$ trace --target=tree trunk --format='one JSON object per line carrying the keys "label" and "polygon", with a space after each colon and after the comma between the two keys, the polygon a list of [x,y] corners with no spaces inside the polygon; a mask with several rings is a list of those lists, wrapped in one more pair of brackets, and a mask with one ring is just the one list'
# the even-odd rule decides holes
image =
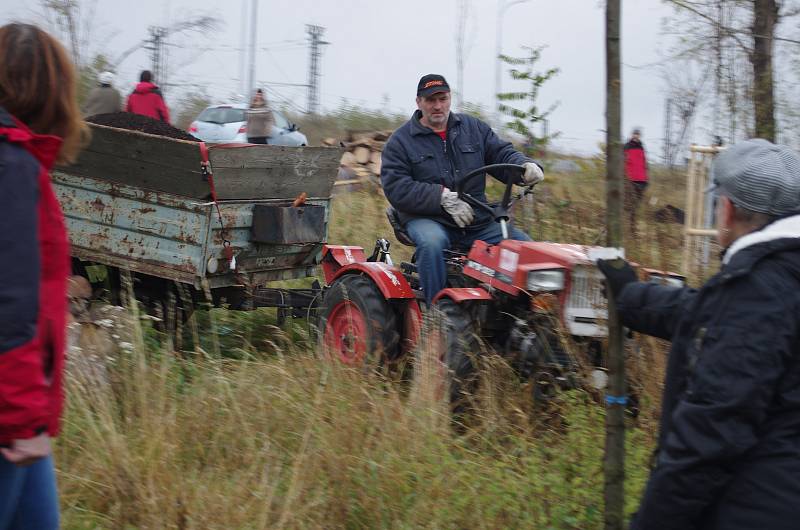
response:
{"label": "tree trunk", "polygon": [[754,47],[750,58],[753,69],[753,77],[754,81],[753,94],[755,117],[755,136],[774,142],[776,135],[773,68],[772,63],[774,43],[774,33],[778,20],[778,6],[776,0],[753,0],[753,19],[752,30]]}
{"label": "tree trunk", "polygon": [[[608,310],[609,314],[608,325],[609,330],[608,355],[609,382],[607,391],[606,430],[606,442],[604,464],[604,497],[605,503],[604,526],[606,530],[622,530],[624,523],[624,451],[625,429],[624,421],[625,401],[625,373],[622,330],[613,297],[609,289]],[[606,0],[606,59],[607,81],[606,117],[607,121],[607,181],[607,245],[614,247],[623,247],[622,226],[623,160],[621,121],[620,29],[621,15],[621,0]]]}

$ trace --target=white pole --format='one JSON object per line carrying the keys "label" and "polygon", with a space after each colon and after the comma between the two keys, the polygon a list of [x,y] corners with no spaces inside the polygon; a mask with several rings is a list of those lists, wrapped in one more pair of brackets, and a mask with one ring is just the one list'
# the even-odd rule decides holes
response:
{"label": "white pole", "polygon": [[255,64],[256,60],[257,32],[257,14],[258,0],[252,0],[251,21],[250,52],[247,85],[245,93],[247,96],[247,103],[250,102],[254,93],[255,89],[256,76],[255,75],[256,69]]}
{"label": "white pole", "polygon": [[239,82],[238,91],[241,97],[246,97],[247,92],[246,85],[246,57],[248,52],[247,45],[247,15],[248,11],[247,0],[241,0],[241,11],[239,49]]}
{"label": "white pole", "polygon": [[499,108],[500,102],[498,95],[500,93],[501,79],[501,63],[500,56],[502,52],[502,20],[504,0],[497,0],[498,10],[496,18],[496,35],[495,58],[495,76],[494,95],[493,99],[495,104],[493,115],[495,128],[499,129],[501,120]]}

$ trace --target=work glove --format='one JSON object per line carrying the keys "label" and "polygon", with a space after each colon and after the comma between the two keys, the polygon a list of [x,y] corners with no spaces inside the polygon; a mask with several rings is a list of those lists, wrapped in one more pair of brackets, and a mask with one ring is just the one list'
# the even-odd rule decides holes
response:
{"label": "work glove", "polygon": [[526,168],[522,177],[524,184],[528,186],[538,184],[544,180],[544,175],[543,171],[540,166],[535,163],[531,162],[523,163],[523,167]]}
{"label": "work glove", "polygon": [[474,212],[471,206],[467,203],[459,198],[457,192],[450,191],[448,188],[444,188],[441,197],[441,205],[446,212],[451,216],[459,227],[463,228],[471,224],[474,218]]}
{"label": "work glove", "polygon": [[627,261],[620,259],[608,260],[598,259],[597,264],[598,268],[604,275],[606,279],[606,286],[611,292],[615,300],[618,298],[625,286],[638,281],[637,274]]}

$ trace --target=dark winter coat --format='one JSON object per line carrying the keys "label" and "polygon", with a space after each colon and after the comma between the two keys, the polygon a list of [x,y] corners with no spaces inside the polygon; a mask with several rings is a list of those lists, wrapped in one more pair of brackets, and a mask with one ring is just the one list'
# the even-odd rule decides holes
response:
{"label": "dark winter coat", "polygon": [[639,140],[632,139],[624,145],[625,165],[625,173],[627,178],[633,182],[648,182],[648,174],[646,157],[643,145]]}
{"label": "dark winter coat", "polygon": [[43,431],[54,437],[59,429],[59,419],[62,408],[62,375],[64,359],[67,305],[66,288],[70,265],[64,217],[50,183],[49,171],[60,149],[61,140],[54,136],[36,135],[0,107],[0,279],[0,408],[0,446],[7,445],[13,440],[30,438]]}
{"label": "dark winter coat", "polygon": [[139,82],[132,93],[128,97],[125,111],[128,112],[138,114],[169,123],[170,119],[169,112],[164,102],[163,97],[158,86],[149,82]]}
{"label": "dark winter coat", "polygon": [[[471,171],[484,165],[500,163],[523,164],[532,160],[515,150],[509,142],[500,139],[489,126],[480,120],[469,115],[451,113],[448,121],[446,142],[431,129],[420,123],[421,112],[417,110],[409,121],[395,131],[386,144],[382,153],[381,181],[386,197],[398,212],[403,223],[415,217],[431,218],[449,226],[456,226],[453,220],[441,207],[441,196],[444,186],[455,192],[457,181]],[[478,199],[485,201],[485,178],[473,178],[465,191]],[[492,221],[491,214],[476,207],[473,226],[485,224]],[[522,174],[502,171],[494,176],[506,182],[508,177],[519,178]]]}
{"label": "dark winter coat", "polygon": [[787,530],[800,528],[800,214],[777,221],[737,240],[726,253],[721,270],[698,291],[641,283],[630,284],[620,293],[619,308],[624,324],[634,330],[672,340],[667,369],[657,457],[639,511],[632,524],[633,529]]}
{"label": "dark winter coat", "polygon": [[102,85],[95,88],[90,92],[84,105],[83,115],[87,117],[101,114],[121,112],[122,108],[122,96],[116,89],[108,85]]}

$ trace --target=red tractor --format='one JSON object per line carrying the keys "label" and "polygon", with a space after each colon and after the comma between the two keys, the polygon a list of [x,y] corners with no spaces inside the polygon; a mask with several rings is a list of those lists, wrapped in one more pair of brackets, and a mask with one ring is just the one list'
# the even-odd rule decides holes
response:
{"label": "red tractor", "polygon": [[[606,334],[607,307],[602,291],[602,275],[595,265],[595,254],[603,252],[603,248],[543,242],[524,242],[506,239],[494,246],[477,240],[467,251],[453,251],[447,257],[448,285],[434,297],[434,307],[442,317],[445,342],[442,360],[451,375],[451,400],[464,390],[476,370],[475,359],[487,345],[507,359],[522,378],[534,380],[534,392],[540,396],[549,395],[554,389],[576,385],[578,364],[564,344],[571,342],[583,346],[592,365],[602,366],[602,341]],[[327,285],[319,311],[322,339],[326,352],[347,364],[360,364],[374,354],[387,361],[398,360],[414,349],[422,330],[424,299],[414,263],[401,263],[399,268],[393,265],[387,240],[378,240],[374,253],[368,258],[361,247],[327,246],[323,251],[322,264]],[[496,205],[486,204],[463,192],[466,182],[496,170],[524,170],[521,165],[497,164],[476,169],[461,180],[458,196],[476,208],[489,209],[507,237],[508,212],[513,202],[532,192],[531,187],[512,197],[513,179],[509,179],[501,202]],[[400,242],[414,246],[390,207],[388,214]]]}

